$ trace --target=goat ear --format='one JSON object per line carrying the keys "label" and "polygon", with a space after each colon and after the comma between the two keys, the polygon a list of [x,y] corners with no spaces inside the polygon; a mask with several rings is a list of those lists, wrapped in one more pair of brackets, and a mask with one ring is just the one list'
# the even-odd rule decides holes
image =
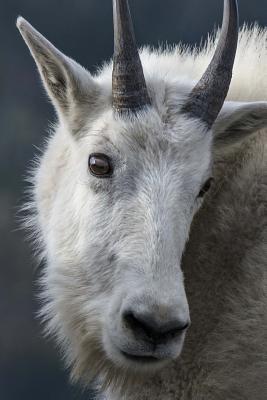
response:
{"label": "goat ear", "polygon": [[73,60],[66,56],[57,49],[24,19],[20,16],[17,21],[17,26],[31,53],[36,63],[45,88],[55,107],[59,115],[66,117],[72,113],[75,106],[94,101],[97,93],[97,85],[94,81],[90,73]]}
{"label": "goat ear", "polygon": [[267,126],[267,102],[250,102],[246,103],[242,102],[225,102],[225,103],[213,127],[215,147],[222,147],[239,143],[251,134]]}

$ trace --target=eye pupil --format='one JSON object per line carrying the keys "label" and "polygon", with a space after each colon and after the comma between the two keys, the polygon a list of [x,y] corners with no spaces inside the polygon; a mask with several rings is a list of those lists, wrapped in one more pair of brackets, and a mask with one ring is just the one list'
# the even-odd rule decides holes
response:
{"label": "eye pupil", "polygon": [[211,178],[209,179],[208,179],[202,188],[199,194],[200,199],[201,198],[204,197],[205,194],[209,191],[214,180],[215,179]]}
{"label": "eye pupil", "polygon": [[108,156],[107,156],[103,154],[91,154],[89,158],[89,169],[92,174],[99,177],[109,177],[112,171],[111,162]]}

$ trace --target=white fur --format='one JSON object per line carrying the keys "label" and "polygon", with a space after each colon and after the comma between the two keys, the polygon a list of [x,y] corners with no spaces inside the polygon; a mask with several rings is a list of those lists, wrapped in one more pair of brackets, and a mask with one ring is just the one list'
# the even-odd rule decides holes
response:
{"label": "white fur", "polygon": [[[142,49],[141,58],[153,107],[132,118],[115,118],[111,106],[111,65],[107,64],[94,78],[53,48],[23,19],[19,19],[18,26],[36,61],[45,84],[59,115],[59,123],[49,140],[33,176],[32,202],[27,206],[30,213],[26,224],[34,229],[46,267],[42,280],[44,304],[42,314],[47,323],[47,331],[55,335],[64,352],[66,363],[72,368],[72,377],[88,384],[97,376],[100,387],[105,388],[105,400],[153,400],[220,400],[263,400],[267,398],[266,313],[267,300],[266,271],[266,129],[267,121],[266,30],[242,28],[233,79],[226,104],[211,132],[200,122],[181,115],[179,111],[189,92],[204,71],[214,51],[214,42],[211,38],[204,49],[195,51],[181,47],[165,50]],[[121,323],[121,310],[128,305],[137,309],[155,309],[161,320],[172,314],[184,320],[189,319],[189,309],[192,321],[181,356],[184,338],[157,350],[163,361],[159,372],[147,365],[136,365],[122,357],[117,348],[146,352],[150,351],[133,338]],[[88,155],[95,152],[109,154],[115,165],[113,180],[100,180],[88,174]],[[197,197],[202,186],[214,170],[215,183],[204,204],[192,222],[202,203]],[[50,82],[57,85],[58,72],[68,85],[54,92]],[[43,50],[51,62],[48,66],[43,56]],[[174,358],[166,366],[166,358]]]}

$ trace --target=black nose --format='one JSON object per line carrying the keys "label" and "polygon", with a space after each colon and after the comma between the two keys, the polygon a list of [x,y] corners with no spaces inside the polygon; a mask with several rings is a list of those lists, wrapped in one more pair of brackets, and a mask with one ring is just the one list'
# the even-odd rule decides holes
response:
{"label": "black nose", "polygon": [[135,336],[142,337],[147,340],[153,341],[155,343],[160,343],[169,341],[179,336],[189,327],[190,323],[177,320],[173,320],[163,323],[159,323],[156,318],[154,314],[138,314],[132,311],[128,310],[123,313],[123,321],[126,327],[132,331]]}

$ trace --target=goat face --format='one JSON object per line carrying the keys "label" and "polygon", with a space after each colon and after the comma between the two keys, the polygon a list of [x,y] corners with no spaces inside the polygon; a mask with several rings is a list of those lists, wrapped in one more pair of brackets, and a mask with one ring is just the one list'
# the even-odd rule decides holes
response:
{"label": "goat face", "polygon": [[[67,353],[75,364],[77,376],[88,374],[88,370],[97,372],[113,368],[151,371],[180,356],[190,319],[181,266],[181,261],[193,216],[200,206],[211,175],[211,133],[202,128],[200,124],[180,116],[174,125],[163,122],[156,111],[151,109],[130,120],[117,118],[109,110],[88,126],[88,132],[79,137],[74,137],[63,129],[54,137],[38,172],[37,190],[39,213],[41,217],[49,261],[45,283],[51,318],[51,330],[59,329],[59,336],[67,341]],[[53,197],[49,206],[45,205],[48,189],[51,197],[51,180],[54,184]],[[60,154],[53,159],[57,147]],[[188,135],[190,129],[194,134]]]}
{"label": "goat face", "polygon": [[[81,180],[84,184],[79,188],[82,199],[76,204],[84,204],[83,211],[80,216],[87,231],[78,233],[86,239],[79,251],[81,258],[80,264],[88,277],[87,282],[94,282],[92,299],[99,298],[102,309],[99,313],[101,317],[101,344],[108,358],[117,364],[123,366],[153,368],[180,355],[182,348],[186,330],[190,322],[188,307],[181,268],[181,259],[188,235],[192,218],[202,201],[201,190],[211,176],[210,135],[198,128],[199,135],[192,135],[193,139],[181,143],[186,121],[177,122],[177,142],[172,134],[172,140],[167,127],[154,112],[147,112],[134,121],[117,121],[110,114],[103,125],[103,117],[93,129],[98,134],[85,136],[78,145],[77,160],[83,155],[83,164],[76,162],[80,169],[77,174],[83,169],[86,174]],[[105,172],[97,171],[97,164],[106,164]],[[71,213],[78,214],[75,208]]]}

